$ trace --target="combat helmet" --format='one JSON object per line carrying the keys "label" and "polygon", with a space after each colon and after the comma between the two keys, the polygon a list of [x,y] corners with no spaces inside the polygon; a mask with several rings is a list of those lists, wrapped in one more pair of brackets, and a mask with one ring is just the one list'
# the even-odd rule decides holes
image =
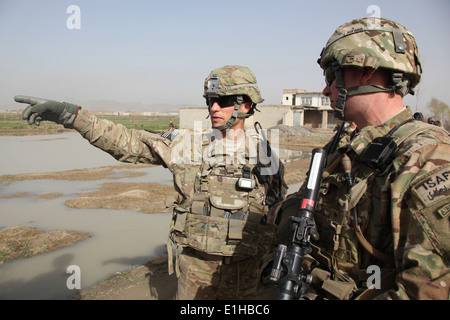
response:
{"label": "combat helmet", "polygon": [[[412,33],[398,23],[385,18],[361,18],[341,25],[333,34],[322,51],[318,62],[326,77],[336,78],[336,87],[339,91],[338,99],[335,110],[338,117],[343,119],[343,113],[346,97],[353,95],[384,91],[391,91],[404,96],[409,93],[414,94],[413,88],[420,82],[422,71],[418,47]],[[381,68],[389,71],[391,75],[391,82],[388,87],[369,85],[360,86],[344,89],[342,68],[357,67],[362,68],[369,67],[375,69]]]}
{"label": "combat helmet", "polygon": [[[204,92],[203,97],[205,97],[208,108],[211,108],[213,100],[226,96],[235,96],[233,115],[227,123],[228,124],[215,128],[221,130],[225,130],[231,127],[237,118],[248,117],[254,114],[257,104],[263,102],[260,91],[257,85],[255,74],[248,67],[237,65],[228,65],[211,71],[204,83]],[[242,113],[238,112],[239,107],[242,103],[249,101],[252,103],[251,108],[248,113]]]}

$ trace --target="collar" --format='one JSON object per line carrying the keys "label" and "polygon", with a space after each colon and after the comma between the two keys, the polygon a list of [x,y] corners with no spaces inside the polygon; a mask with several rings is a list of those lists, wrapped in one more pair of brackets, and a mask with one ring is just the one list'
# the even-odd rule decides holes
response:
{"label": "collar", "polygon": [[362,152],[375,138],[385,136],[390,130],[404,121],[412,117],[412,112],[408,106],[401,111],[382,124],[378,125],[365,127],[358,132],[349,144],[349,148],[359,155],[362,153]]}

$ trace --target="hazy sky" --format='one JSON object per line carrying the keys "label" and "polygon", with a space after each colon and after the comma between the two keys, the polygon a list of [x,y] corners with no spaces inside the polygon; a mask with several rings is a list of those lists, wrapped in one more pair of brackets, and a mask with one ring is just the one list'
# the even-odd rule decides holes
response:
{"label": "hazy sky", "polygon": [[[203,81],[212,69],[228,64],[239,64],[249,66],[255,73],[266,104],[281,104],[282,89],[298,88],[321,92],[324,85],[322,71],[316,62],[322,48],[335,29],[340,25],[353,19],[379,14],[383,17],[398,21],[413,32],[419,45],[424,72],[418,96],[406,99],[406,103],[425,105],[433,96],[450,105],[450,89],[445,79],[450,75],[449,55],[450,51],[450,0],[333,1],[243,0],[236,1],[176,0],[157,1],[153,0],[110,1],[100,0],[81,1],[73,0],[0,0],[0,109],[18,109],[22,107],[13,101],[14,94],[31,95],[76,103],[95,110],[97,100],[125,102],[140,112],[145,104],[185,104],[203,106]],[[70,5],[79,6],[80,15],[68,10]],[[369,6],[376,6],[380,12],[368,11]],[[80,29],[69,29],[67,21],[72,28],[78,21]]]}

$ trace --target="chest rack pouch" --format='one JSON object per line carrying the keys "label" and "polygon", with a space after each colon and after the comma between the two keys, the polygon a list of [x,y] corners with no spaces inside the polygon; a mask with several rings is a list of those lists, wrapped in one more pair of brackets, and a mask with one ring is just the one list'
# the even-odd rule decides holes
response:
{"label": "chest rack pouch", "polygon": [[392,160],[393,154],[397,148],[397,144],[394,140],[392,136],[400,127],[409,122],[415,120],[411,118],[401,123],[392,129],[384,136],[375,138],[364,150],[360,156],[360,161],[374,168],[381,170]]}

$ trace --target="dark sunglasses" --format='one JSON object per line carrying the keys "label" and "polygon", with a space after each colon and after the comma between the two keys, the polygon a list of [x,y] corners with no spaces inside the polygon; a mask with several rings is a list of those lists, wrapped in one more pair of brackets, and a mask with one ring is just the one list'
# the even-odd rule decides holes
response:
{"label": "dark sunglasses", "polygon": [[335,71],[331,65],[324,70],[325,81],[327,85],[327,86],[331,86],[333,82],[336,78]]}
{"label": "dark sunglasses", "polygon": [[220,97],[216,97],[212,98],[213,97],[206,98],[206,104],[209,106],[207,107],[211,107],[215,104],[213,103],[217,103],[221,108],[234,106],[236,102],[236,96],[224,96]]}

